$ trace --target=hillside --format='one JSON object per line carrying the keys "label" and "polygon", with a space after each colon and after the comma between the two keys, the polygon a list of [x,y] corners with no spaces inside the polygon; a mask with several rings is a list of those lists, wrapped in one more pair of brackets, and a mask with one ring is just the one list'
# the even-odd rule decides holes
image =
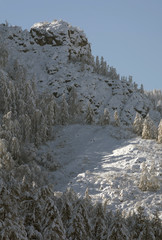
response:
{"label": "hillside", "polygon": [[115,110],[117,110],[123,123],[130,124],[134,119],[136,112],[140,113],[144,118],[153,107],[151,102],[143,93],[143,91],[138,90],[136,84],[123,78],[121,80],[112,67],[107,66],[107,75],[102,72],[96,64],[92,55],[90,44],[83,31],[71,26],[67,23],[62,21],[55,21],[51,23],[40,23],[33,25],[29,33],[27,30],[22,31],[20,27],[7,27],[3,25],[0,26],[1,42],[5,43],[4,48],[6,48],[9,54],[8,59],[8,65],[12,66],[16,60],[18,65],[25,67],[26,75],[27,79],[35,78],[35,81],[39,92],[48,92],[53,93],[59,103],[62,95],[64,94],[68,102],[71,89],[74,88],[77,93],[78,100],[81,104],[84,113],[89,102],[95,113],[95,121],[99,121],[99,116],[103,114],[104,108],[108,108],[112,119]]}
{"label": "hillside", "polygon": [[[161,92],[145,93],[142,87],[138,88],[136,83],[132,81],[132,77],[120,77],[115,68],[109,66],[102,58],[94,57],[91,51],[91,46],[83,31],[63,21],[56,20],[51,23],[46,22],[34,24],[29,31],[16,26],[0,25],[0,195],[0,239],[54,239],[58,240],[85,239],[93,240],[122,239],[161,239],[161,191],[162,129]],[[133,123],[135,118],[137,126]]]}

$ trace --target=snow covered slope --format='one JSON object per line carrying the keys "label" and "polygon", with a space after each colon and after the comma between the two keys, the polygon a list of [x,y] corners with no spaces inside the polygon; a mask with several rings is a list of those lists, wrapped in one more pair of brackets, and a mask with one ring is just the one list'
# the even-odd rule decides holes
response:
{"label": "snow covered slope", "polygon": [[26,78],[30,79],[34,76],[39,92],[40,93],[44,92],[53,93],[59,103],[63,94],[65,94],[67,102],[69,99],[70,92],[73,86],[78,94],[78,100],[82,106],[82,112],[85,112],[89,102],[95,113],[95,121],[98,122],[105,108],[107,107],[113,120],[114,111],[117,110],[122,122],[128,124],[132,122],[137,112],[144,116],[153,108],[151,101],[144,95],[142,91],[138,89],[134,83],[123,78],[121,80],[116,76],[114,77],[109,69],[109,74],[105,75],[97,73],[93,56],[92,56],[90,44],[83,31],[80,30],[63,21],[55,21],[48,23],[46,22],[34,24],[29,32],[18,27],[7,26],[3,24],[0,25],[0,41],[8,53],[8,63],[6,66],[6,71],[10,73],[10,66],[14,64],[15,60],[26,69]]}
{"label": "snow covered slope", "polygon": [[93,201],[107,201],[108,208],[113,210],[118,209],[129,211],[137,209],[139,206],[143,206],[148,214],[151,214],[158,210],[162,219],[161,196],[161,189],[154,191],[142,191],[139,187],[140,180],[142,169],[142,163],[145,162],[150,170],[151,165],[155,163],[155,175],[158,176],[160,186],[162,180],[161,171],[162,150],[161,145],[157,144],[154,140],[143,140],[132,135],[125,129],[115,128],[111,126],[103,127],[99,126],[75,125],[72,125],[61,128],[55,128],[55,140],[48,142],[38,150],[38,156],[43,159],[43,155],[47,153],[51,155],[54,162],[59,164],[57,171],[49,170],[49,177],[50,181],[54,186],[54,191],[65,191],[69,186],[76,191],[80,196],[84,196],[86,190],[88,187],[90,196]]}

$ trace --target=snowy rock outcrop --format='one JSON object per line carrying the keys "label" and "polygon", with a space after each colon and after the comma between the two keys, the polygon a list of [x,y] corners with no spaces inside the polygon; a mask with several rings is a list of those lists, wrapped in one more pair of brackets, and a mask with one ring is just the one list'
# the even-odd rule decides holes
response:
{"label": "snowy rock outcrop", "polygon": [[82,114],[85,116],[89,103],[94,113],[94,122],[98,123],[104,114],[104,110],[106,107],[110,115],[110,122],[112,122],[114,117],[114,112],[117,111],[121,122],[128,124],[132,123],[137,112],[144,117],[153,109],[153,105],[147,96],[133,83],[124,78],[120,79],[117,74],[112,76],[112,72],[113,68],[108,67],[107,75],[102,73],[96,69],[96,64],[92,55],[90,44],[83,31],[80,30],[63,21],[58,21],[56,20],[50,23],[46,22],[34,24],[31,28],[30,32],[15,26],[7,26],[4,24],[0,24],[0,34],[1,52],[5,52],[5,58],[2,58],[3,68],[11,77],[15,74],[15,70],[10,66],[14,66],[15,61],[25,69],[25,74],[26,80],[31,80],[34,75],[36,85],[39,93],[47,92],[53,94],[60,105],[63,94],[68,102],[70,101],[71,90],[74,88],[77,94],[77,102],[79,102]]}
{"label": "snowy rock outcrop", "polygon": [[90,55],[91,52],[90,45],[88,42],[88,40],[85,35],[84,32],[75,27],[73,27],[67,23],[63,21],[58,21],[56,20],[50,23],[46,22],[34,24],[31,28],[30,32],[35,42],[41,46],[48,44],[52,46],[67,46],[68,48],[68,53],[69,59],[74,58],[81,58],[81,57],[86,55]]}

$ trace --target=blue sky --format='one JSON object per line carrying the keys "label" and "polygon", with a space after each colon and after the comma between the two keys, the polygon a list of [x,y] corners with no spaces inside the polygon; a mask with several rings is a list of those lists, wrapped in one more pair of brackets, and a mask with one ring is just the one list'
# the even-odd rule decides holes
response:
{"label": "blue sky", "polygon": [[116,67],[118,74],[125,76],[132,75],[134,81],[138,83],[138,85],[143,84],[146,90],[157,89],[162,89],[162,0],[56,0],[0,0],[0,23],[7,21],[12,25],[18,25],[25,29],[25,28],[29,29],[34,23],[42,21],[51,21],[55,19],[62,19],[70,23],[71,25],[80,27],[86,34],[92,47],[92,51],[93,55],[103,56],[109,65]]}

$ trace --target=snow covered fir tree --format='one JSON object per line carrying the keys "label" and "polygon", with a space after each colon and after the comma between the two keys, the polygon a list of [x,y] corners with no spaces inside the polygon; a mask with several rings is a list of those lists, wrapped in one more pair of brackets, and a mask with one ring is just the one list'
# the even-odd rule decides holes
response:
{"label": "snow covered fir tree", "polygon": [[63,21],[56,20],[50,23],[46,22],[34,24],[30,30],[23,30],[19,27],[6,24],[0,24],[0,197],[0,240],[21,240],[34,239],[45,240],[49,239],[62,240],[71,240],[146,239],[153,239],[160,240],[162,236],[161,224],[162,214],[160,207],[161,192],[162,140],[162,94],[160,90],[145,92],[143,86],[139,87],[133,82],[132,77],[120,76],[115,68],[107,64],[103,57],[99,58],[92,55],[90,44],[84,32]]}

